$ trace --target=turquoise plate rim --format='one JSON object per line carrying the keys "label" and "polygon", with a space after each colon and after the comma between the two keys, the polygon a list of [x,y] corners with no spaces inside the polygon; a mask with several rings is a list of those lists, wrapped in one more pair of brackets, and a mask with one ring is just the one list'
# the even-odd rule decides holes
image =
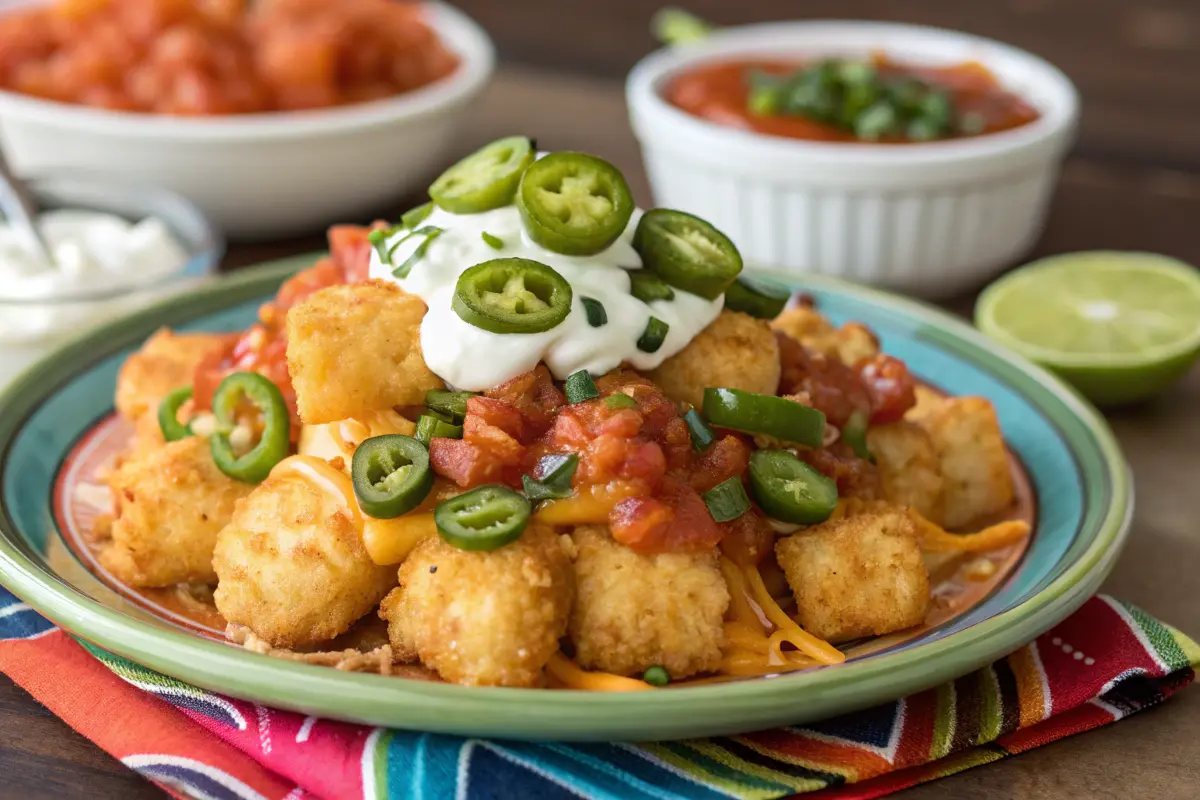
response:
{"label": "turquoise plate rim", "polygon": [[[888,701],[961,676],[1020,647],[1069,615],[1096,591],[1113,566],[1128,535],[1133,509],[1132,478],[1115,438],[1099,413],[1065,384],[946,313],[922,303],[830,278],[756,269],[756,273],[802,287],[834,291],[916,320],[960,357],[985,366],[1000,379],[1062,404],[1057,414],[1079,430],[1062,433],[1074,456],[1078,448],[1071,436],[1089,435],[1102,459],[1102,480],[1108,481],[1111,503],[1082,535],[1092,539],[1043,589],[1012,607],[944,637],[838,667],[766,679],[628,694],[466,687],[343,672],[270,658],[131,618],[83,594],[23,553],[13,521],[0,512],[0,583],[58,625],[100,647],[178,679],[233,696],[299,712],[369,724],[467,735],[526,739],[589,740],[657,740],[729,734],[810,721]],[[78,336],[20,374],[0,394],[0,470],[8,449],[30,413],[82,365],[132,344],[160,324],[181,322],[269,293],[282,279],[322,254],[306,254],[268,263],[223,277]]]}

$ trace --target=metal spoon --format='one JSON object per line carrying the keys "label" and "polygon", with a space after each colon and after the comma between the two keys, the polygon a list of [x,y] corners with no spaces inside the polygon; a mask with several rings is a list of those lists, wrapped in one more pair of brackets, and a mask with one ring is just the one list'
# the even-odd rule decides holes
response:
{"label": "metal spoon", "polygon": [[39,210],[38,202],[24,182],[15,176],[6,162],[2,147],[0,147],[0,207],[10,226],[18,231],[29,251],[47,264],[54,264],[54,258],[36,223]]}

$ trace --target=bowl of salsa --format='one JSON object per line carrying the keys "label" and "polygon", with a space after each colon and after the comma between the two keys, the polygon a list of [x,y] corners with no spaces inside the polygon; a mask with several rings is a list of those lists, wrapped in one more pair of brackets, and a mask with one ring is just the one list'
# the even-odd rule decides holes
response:
{"label": "bowl of salsa", "polygon": [[797,271],[829,274],[929,297],[950,295],[977,285],[1024,254],[1040,235],[1060,164],[1073,138],[1078,116],[1078,95],[1068,78],[1041,58],[1001,43],[953,31],[889,23],[835,21],[771,23],[716,30],[699,41],[665,48],[643,59],[629,75],[626,98],[657,202],[711,219],[731,235],[748,259]]}

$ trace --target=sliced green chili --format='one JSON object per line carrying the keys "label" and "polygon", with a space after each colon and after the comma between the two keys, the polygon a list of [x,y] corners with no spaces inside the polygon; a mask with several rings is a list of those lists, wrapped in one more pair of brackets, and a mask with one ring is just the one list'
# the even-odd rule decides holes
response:
{"label": "sliced green chili", "polygon": [[648,321],[643,333],[636,343],[638,349],[647,353],[653,353],[660,349],[666,338],[669,330],[669,325],[664,321],[652,316]]}
{"label": "sliced green chili", "polygon": [[597,398],[600,394],[589,372],[585,369],[571,374],[565,380],[564,389],[568,404],[574,404]]}
{"label": "sliced green chili", "polygon": [[[290,420],[288,408],[279,388],[267,378],[255,372],[238,372],[227,376],[219,385],[212,399],[212,410],[217,422],[217,432],[210,437],[210,450],[216,466],[229,477],[248,483],[258,483],[265,479],[276,464],[288,455],[290,446]],[[237,413],[245,402],[252,404],[262,417],[262,432],[258,443],[250,450],[240,456],[236,455],[227,431],[233,430],[237,423]]]}
{"label": "sliced green chili", "polygon": [[868,428],[868,415],[860,409],[856,409],[850,415],[841,432],[842,439],[848,444],[857,456],[874,464],[875,460],[867,445],[866,436]]}
{"label": "sliced green chili", "polygon": [[178,413],[182,405],[193,397],[193,388],[189,386],[175,389],[166,395],[159,404],[157,414],[159,425],[165,441],[170,442],[193,436],[193,432],[190,424],[181,423],[178,419]]}
{"label": "sliced green chili", "polygon": [[781,313],[791,296],[790,290],[779,284],[769,281],[743,276],[738,277],[725,291],[725,308],[734,311],[738,311],[760,319],[773,319]]}
{"label": "sliced green chili", "polygon": [[365,514],[374,518],[389,519],[403,515],[420,505],[431,491],[434,481],[426,446],[413,437],[397,434],[390,434],[365,439],[356,449],[352,459],[351,472],[352,484],[359,506]]}
{"label": "sliced green chili", "polygon": [[478,328],[499,334],[537,333],[549,330],[560,324],[571,311],[572,287],[560,274],[547,265],[529,259],[517,258],[501,258],[484,262],[467,269],[459,276],[451,307],[461,319]]}
{"label": "sliced green chili", "polygon": [[449,544],[462,550],[475,551],[495,550],[518,539],[524,531],[531,515],[531,504],[527,498],[503,485],[489,483],[440,503],[435,509],[434,520],[440,536]]}
{"label": "sliced green chili", "polygon": [[521,179],[515,200],[527,233],[534,242],[549,250],[568,255],[592,255],[609,247],[625,229],[634,210],[632,194],[621,172],[609,162],[594,156],[569,152],[559,152],[547,155],[531,164]]}
{"label": "sliced green chili", "polygon": [[820,523],[829,518],[838,503],[837,483],[786,450],[758,450],[751,454],[748,471],[755,500],[768,516],[788,523],[808,525]]}
{"label": "sliced green chili", "polygon": [[534,502],[551,499],[563,499],[571,496],[573,492],[571,482],[578,466],[579,459],[576,454],[554,454],[541,457],[534,472],[541,476],[536,478],[530,475],[521,476],[524,492],[529,501]]}
{"label": "sliced green chili", "polygon": [[511,136],[494,141],[466,157],[445,171],[429,188],[429,193],[438,206],[453,213],[461,214],[478,213],[501,207],[511,203],[523,174],[536,158],[536,148],[532,140],[523,136]]}
{"label": "sliced green chili", "polygon": [[693,215],[669,209],[654,209],[642,215],[633,238],[633,245],[641,257],[645,268],[656,274],[669,285],[711,300],[723,294],[742,270],[742,259],[737,249],[725,235],[707,222]]}
{"label": "sliced green chili", "polygon": [[821,411],[788,399],[727,388],[707,388],[704,393],[702,412],[705,419],[715,426],[756,434],[765,434],[783,442],[799,444],[816,448],[823,443],[826,420]]}

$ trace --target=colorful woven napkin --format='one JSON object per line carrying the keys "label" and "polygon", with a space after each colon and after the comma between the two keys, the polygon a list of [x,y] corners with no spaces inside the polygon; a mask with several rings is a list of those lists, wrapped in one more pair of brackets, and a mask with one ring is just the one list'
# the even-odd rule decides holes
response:
{"label": "colorful woven napkin", "polygon": [[821,797],[875,798],[1110,723],[1160,702],[1193,680],[1200,647],[1181,633],[1129,605],[1101,595],[1042,637],[989,667],[934,689],[865,711],[815,724],[725,738],[650,744],[561,744],[479,740],[368,727],[302,716],[202,691],[79,642],[0,588],[0,669],[66,722],[134,770],[176,796],[239,800],[262,798],[528,798],[588,797],[621,800],[730,797],[763,800],[822,790]]}

